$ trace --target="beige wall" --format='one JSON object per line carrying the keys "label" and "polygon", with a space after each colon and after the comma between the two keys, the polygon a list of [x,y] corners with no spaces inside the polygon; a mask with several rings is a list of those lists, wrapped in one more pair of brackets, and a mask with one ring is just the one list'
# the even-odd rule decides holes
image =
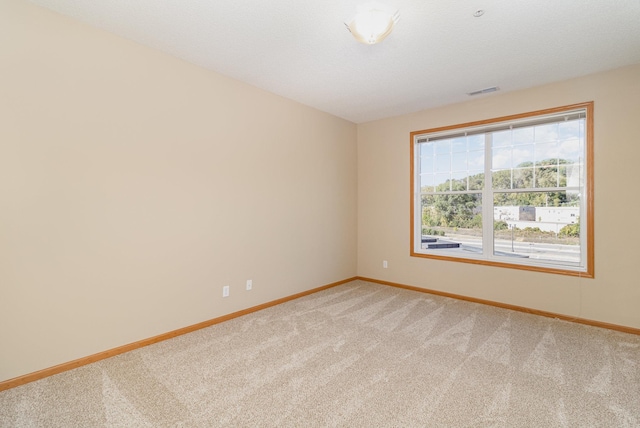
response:
{"label": "beige wall", "polygon": [[[18,0],[0,0],[0,381],[5,380],[356,275],[356,125],[197,67]],[[231,297],[221,299],[222,285],[231,285]],[[254,280],[254,291],[244,291],[245,280]]]}
{"label": "beige wall", "polygon": [[[640,287],[631,267],[639,263],[640,229],[631,224],[640,207],[635,177],[640,156],[640,136],[636,123],[640,115],[640,65],[524,91],[491,95],[465,103],[355,126],[350,123],[205,70],[18,0],[0,0],[0,357],[0,381],[5,380],[342,279],[358,275],[640,328]],[[409,257],[409,132],[591,100],[595,101],[595,182],[596,276],[595,280]],[[231,297],[222,300],[221,286],[231,285]],[[245,279],[254,279],[254,291],[244,292]],[[389,260],[389,269],[382,269],[382,260]]]}
{"label": "beige wall", "polygon": [[[358,131],[358,274],[362,276],[485,299],[599,321],[640,328],[640,281],[635,270],[640,264],[640,228],[635,223],[634,213],[640,213],[640,200],[638,193],[640,150],[640,135],[638,124],[640,116],[640,64],[609,72],[516,92],[490,95],[464,103],[359,125]],[[595,216],[595,279],[588,279],[469,264],[410,257],[409,207],[410,201],[410,151],[409,132],[588,101],[595,101]],[[382,260],[389,260],[389,269],[382,269]]]}

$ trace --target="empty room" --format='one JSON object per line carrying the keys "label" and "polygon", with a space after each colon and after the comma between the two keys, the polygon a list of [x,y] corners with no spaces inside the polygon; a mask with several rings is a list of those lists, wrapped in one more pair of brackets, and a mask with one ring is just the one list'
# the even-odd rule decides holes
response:
{"label": "empty room", "polygon": [[633,267],[640,262],[640,229],[634,225],[640,202],[633,199],[640,154],[640,1],[450,1],[342,1],[0,0],[0,427],[206,427],[231,426],[460,427],[640,427],[640,280]]}

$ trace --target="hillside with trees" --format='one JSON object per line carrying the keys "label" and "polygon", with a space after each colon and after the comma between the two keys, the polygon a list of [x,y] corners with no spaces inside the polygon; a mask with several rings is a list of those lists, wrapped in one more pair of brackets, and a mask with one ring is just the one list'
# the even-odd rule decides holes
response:
{"label": "hillside with trees", "polygon": [[[534,166],[533,162],[523,162],[513,169],[500,170],[493,173],[493,188],[498,192],[503,189],[508,191],[503,193],[495,193],[494,206],[517,206],[556,207],[579,206],[579,194],[565,191],[544,191],[544,189],[563,187],[567,186],[567,178],[572,168],[576,167],[572,162],[562,159],[548,159],[538,163]],[[456,194],[422,195],[422,226],[428,228],[440,227],[444,228],[481,229],[482,225],[481,207],[482,203],[481,193],[460,193]],[[436,186],[436,192],[453,191],[465,191],[475,189],[481,189],[484,185],[484,173],[469,176],[462,179],[449,180]],[[536,191],[518,192],[508,192],[512,189],[536,189]],[[571,235],[575,236],[575,231],[571,230]]]}

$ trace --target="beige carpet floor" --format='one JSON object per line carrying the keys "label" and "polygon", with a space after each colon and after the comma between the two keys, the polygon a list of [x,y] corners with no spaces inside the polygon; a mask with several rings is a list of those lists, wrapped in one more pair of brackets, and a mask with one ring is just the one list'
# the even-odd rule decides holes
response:
{"label": "beige carpet floor", "polygon": [[305,427],[328,426],[361,427],[640,427],[640,337],[356,280],[343,285],[202,330],[0,393],[0,427]]}

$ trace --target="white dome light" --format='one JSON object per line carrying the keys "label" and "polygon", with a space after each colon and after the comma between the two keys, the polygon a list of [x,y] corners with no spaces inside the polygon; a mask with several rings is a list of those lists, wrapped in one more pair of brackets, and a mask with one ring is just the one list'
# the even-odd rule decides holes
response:
{"label": "white dome light", "polygon": [[394,26],[398,21],[400,12],[379,3],[368,3],[358,7],[358,12],[350,22],[345,24],[349,30],[358,41],[367,44],[374,44],[380,42],[391,33]]}

